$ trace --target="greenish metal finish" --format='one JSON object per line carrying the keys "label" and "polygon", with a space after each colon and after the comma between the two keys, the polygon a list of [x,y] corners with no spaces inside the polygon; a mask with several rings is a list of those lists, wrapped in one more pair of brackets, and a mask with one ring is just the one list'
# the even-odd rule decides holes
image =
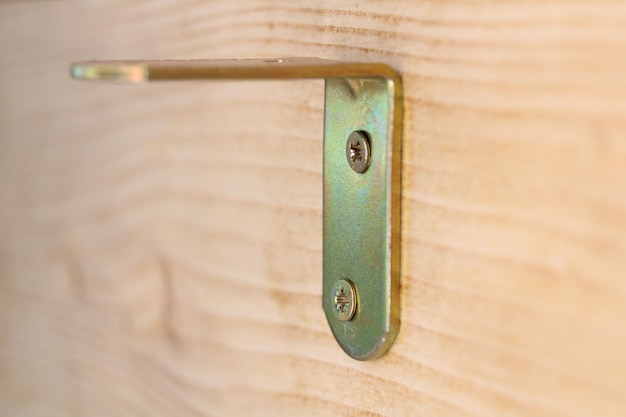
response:
{"label": "greenish metal finish", "polygon": [[[277,59],[173,61],[98,61],[78,63],[71,66],[71,76],[80,80],[137,83],[166,81],[325,78],[325,98],[324,177],[324,251],[323,307],[331,329],[336,339],[347,354],[358,360],[373,359],[385,353],[391,346],[399,330],[400,197],[402,102],[401,82],[397,73],[386,64],[332,61],[313,58],[281,58]],[[368,140],[369,160],[362,166],[352,160],[352,168],[346,157],[367,150],[362,146],[346,150],[350,134],[355,131],[363,133]],[[332,290],[340,280],[344,280],[343,290],[351,290],[344,294]],[[347,313],[342,310],[356,306],[356,311]],[[357,299],[344,297],[355,294]],[[338,304],[341,311],[335,315]]]}
{"label": "greenish metal finish", "polygon": [[[398,120],[401,116],[399,84],[385,78],[326,79],[324,159],[324,260],[323,307],[330,327],[337,341],[348,355],[359,360],[373,359],[385,353],[391,346],[399,330],[400,316],[399,306],[400,154],[400,125]],[[353,131],[366,131],[370,139],[371,163],[366,172],[356,173],[346,161],[346,140]],[[350,321],[340,321],[334,311],[335,307],[333,289],[336,282],[343,279],[351,280],[357,292],[356,312]]]}

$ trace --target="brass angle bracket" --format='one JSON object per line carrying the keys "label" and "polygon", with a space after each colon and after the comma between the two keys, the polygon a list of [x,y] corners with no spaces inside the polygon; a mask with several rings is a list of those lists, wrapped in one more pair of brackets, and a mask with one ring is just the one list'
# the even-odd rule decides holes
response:
{"label": "brass angle bracket", "polygon": [[402,97],[401,81],[397,73],[386,64],[345,62],[308,58],[164,61],[98,61],[73,64],[70,72],[75,79],[138,83],[162,81],[324,79],[325,83],[323,240],[323,309],[334,336],[345,352],[354,359],[363,360],[379,357],[390,348],[399,330],[400,208]]}

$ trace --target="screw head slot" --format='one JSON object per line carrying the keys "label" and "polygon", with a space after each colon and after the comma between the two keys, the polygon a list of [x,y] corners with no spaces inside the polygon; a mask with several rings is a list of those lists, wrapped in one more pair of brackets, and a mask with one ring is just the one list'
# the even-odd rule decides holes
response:
{"label": "screw head slot", "polygon": [[342,279],[336,282],[331,293],[333,298],[334,308],[333,310],[337,318],[341,321],[348,321],[352,319],[356,311],[356,290],[353,283],[351,281]]}
{"label": "screw head slot", "polygon": [[348,163],[353,170],[358,173],[364,173],[369,167],[371,160],[371,151],[369,138],[367,133],[363,131],[353,131],[349,136],[346,143],[346,156]]}

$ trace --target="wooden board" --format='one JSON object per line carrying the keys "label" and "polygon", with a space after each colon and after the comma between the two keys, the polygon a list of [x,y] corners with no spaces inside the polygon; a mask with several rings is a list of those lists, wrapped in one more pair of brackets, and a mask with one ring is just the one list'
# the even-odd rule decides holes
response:
{"label": "wooden board", "polygon": [[[626,4],[614,1],[319,1],[89,1],[56,0],[0,3],[0,414],[8,416],[347,416],[624,416],[626,409]],[[403,166],[402,327],[396,343],[388,355],[374,362],[351,361],[334,342],[321,309],[321,247],[323,86],[321,82],[197,83],[138,86],[92,85],[69,80],[68,65],[75,60],[129,58],[228,58],[304,56],[389,63],[403,74],[406,96]]]}

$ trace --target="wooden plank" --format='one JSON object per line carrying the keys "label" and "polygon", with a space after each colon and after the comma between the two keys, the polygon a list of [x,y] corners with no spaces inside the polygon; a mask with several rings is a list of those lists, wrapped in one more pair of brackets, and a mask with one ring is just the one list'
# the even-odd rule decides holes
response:
{"label": "wooden plank", "polygon": [[[622,416],[626,411],[626,281],[626,142],[622,139],[626,126],[626,5],[614,1],[446,2],[229,1],[2,2],[0,10],[0,415],[199,415],[253,415]],[[321,82],[203,83],[125,87],[78,83],[68,79],[68,64],[72,60],[130,58],[229,58],[299,56],[386,62],[403,73],[406,95],[403,186],[402,330],[390,354],[374,362],[355,362],[342,353],[329,332],[321,308],[321,178],[323,89]]]}

